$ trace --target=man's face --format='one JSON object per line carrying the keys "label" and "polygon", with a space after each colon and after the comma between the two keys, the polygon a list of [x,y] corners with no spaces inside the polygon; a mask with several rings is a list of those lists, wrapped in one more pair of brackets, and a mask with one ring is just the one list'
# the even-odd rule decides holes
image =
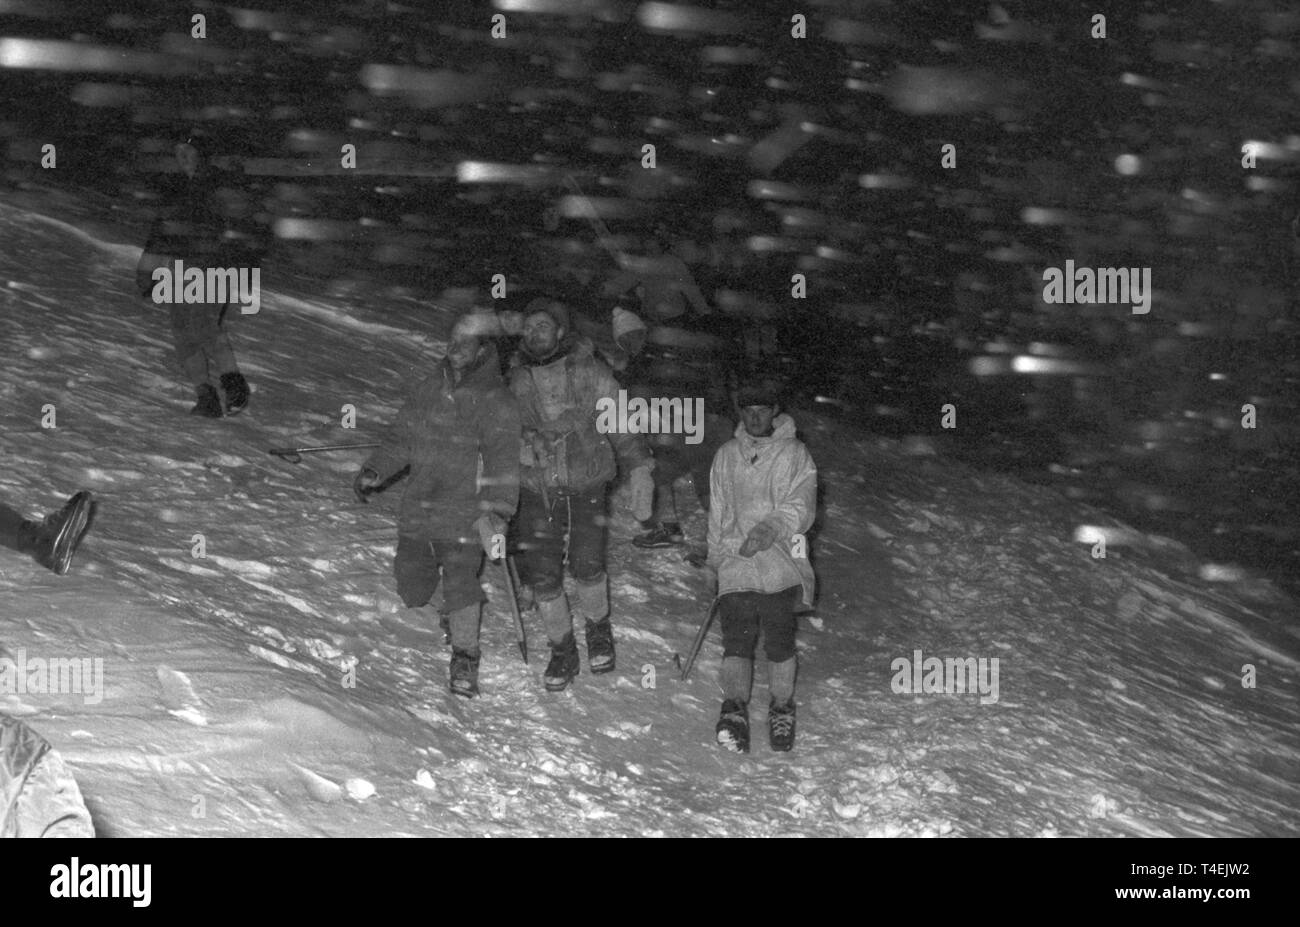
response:
{"label": "man's face", "polygon": [[558,345],[562,333],[549,313],[536,311],[525,319],[523,331],[523,342],[529,353],[538,358],[548,357]]}
{"label": "man's face", "polygon": [[447,351],[447,361],[452,370],[458,373],[463,372],[472,366],[474,362],[478,359],[481,348],[481,339],[476,336],[460,333],[454,334]]}
{"label": "man's face", "polygon": [[182,143],[175,146],[174,152],[182,171],[188,176],[193,177],[199,169],[201,158],[196,148],[186,143]]}
{"label": "man's face", "polygon": [[773,430],[773,421],[779,412],[779,407],[774,405],[749,405],[741,408],[740,412],[742,422],[748,434],[755,437],[764,437],[770,435]]}

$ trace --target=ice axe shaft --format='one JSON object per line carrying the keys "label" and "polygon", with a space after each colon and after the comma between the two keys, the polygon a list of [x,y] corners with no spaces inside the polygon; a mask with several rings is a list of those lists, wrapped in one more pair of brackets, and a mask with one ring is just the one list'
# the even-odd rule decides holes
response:
{"label": "ice axe shaft", "polygon": [[380,447],[379,443],[361,443],[359,444],[347,444],[281,448],[271,448],[267,450],[269,454],[280,457],[292,463],[301,463],[301,455],[305,453],[313,453],[340,450],[367,449]]}
{"label": "ice axe shaft", "polygon": [[529,664],[526,634],[518,601],[517,588],[514,577],[514,567],[511,559],[508,555],[501,560],[506,585],[509,595],[515,626],[518,644],[524,663]]}
{"label": "ice axe shaft", "polygon": [[565,185],[575,196],[584,217],[591,226],[600,244],[617,260],[621,259],[621,255],[614,246],[612,233],[576,180],[571,174],[566,174],[564,178]]}
{"label": "ice axe shaft", "polygon": [[681,679],[683,682],[687,680],[705,639],[718,605],[719,598],[715,597],[712,602],[710,608],[695,637],[687,659],[682,671]]}

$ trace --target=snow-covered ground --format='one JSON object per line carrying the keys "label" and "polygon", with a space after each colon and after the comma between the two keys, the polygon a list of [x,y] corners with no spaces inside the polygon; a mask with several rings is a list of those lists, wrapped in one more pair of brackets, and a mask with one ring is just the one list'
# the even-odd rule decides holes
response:
{"label": "snow-covered ground", "polygon": [[[819,466],[825,504],[812,550],[821,584],[818,611],[800,619],[799,739],[793,754],[768,751],[762,658],[753,697],[754,753],[738,758],[712,745],[720,645],[715,627],[689,683],[680,682],[673,656],[685,654],[712,595],[707,578],[671,552],[634,552],[631,516],[616,503],[610,556],[619,666],[609,677],[584,673],[560,696],[543,691],[544,639],[537,615],[525,614],[534,659],[521,663],[498,569],[488,567],[481,699],[455,703],[446,692],[447,649],[408,627],[435,618],[402,610],[391,581],[397,490],[359,506],[349,490],[358,454],[313,455],[296,467],[265,454],[270,445],[368,441],[395,411],[411,369],[433,360],[446,320],[301,292],[264,294],[260,314],[233,319],[232,340],[255,395],[242,417],[210,423],[186,415],[193,400],[173,367],[167,318],[131,295],[137,249],[108,233],[0,203],[0,500],[34,514],[78,488],[94,490],[101,507],[71,574],[58,578],[15,554],[0,550],[0,649],[14,655],[103,659],[105,696],[0,694],[0,711],[23,717],[66,757],[104,835],[458,835],[512,834],[741,835],[1296,835],[1300,828],[1300,629],[1294,603],[1261,579],[1208,584],[1185,547],[1139,533],[1047,489],[956,465],[917,442],[879,440],[796,409],[796,419]],[[894,660],[928,657],[998,660],[997,695],[894,693]],[[1105,559],[1075,533],[1085,524],[1108,530]],[[342,406],[356,406],[358,429],[340,428]],[[45,405],[54,405],[58,428],[40,427]],[[686,528],[698,540],[705,520],[697,511]],[[1254,666],[1254,687],[1242,687],[1244,665]]]}

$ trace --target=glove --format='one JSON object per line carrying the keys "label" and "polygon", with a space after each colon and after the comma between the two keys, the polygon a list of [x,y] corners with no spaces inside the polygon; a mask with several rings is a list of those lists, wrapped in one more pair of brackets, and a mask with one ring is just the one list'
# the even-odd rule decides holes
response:
{"label": "glove", "polygon": [[778,530],[767,522],[760,522],[751,530],[739,549],[739,556],[747,558],[751,557],[757,552],[768,549],[776,542],[778,535]]}
{"label": "glove", "polygon": [[632,470],[629,477],[629,484],[632,496],[632,509],[634,517],[640,521],[644,521],[652,518],[655,488],[650,465],[641,465]]}
{"label": "glove", "polygon": [[368,495],[374,492],[379,480],[378,472],[368,467],[363,467],[358,473],[353,483],[354,494],[360,503],[368,503]]}
{"label": "glove", "polygon": [[495,549],[497,536],[504,537],[507,526],[505,520],[495,513],[486,513],[476,520],[475,525],[478,531],[484,552],[489,559],[499,559],[496,555],[500,552]]}

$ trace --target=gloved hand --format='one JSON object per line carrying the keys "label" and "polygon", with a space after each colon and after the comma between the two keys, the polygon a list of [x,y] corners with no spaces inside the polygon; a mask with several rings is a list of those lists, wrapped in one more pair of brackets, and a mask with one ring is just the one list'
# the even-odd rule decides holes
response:
{"label": "gloved hand", "polygon": [[500,516],[494,513],[485,513],[476,520],[475,526],[478,531],[484,552],[489,559],[499,559],[498,554],[504,552],[504,543],[501,550],[495,550],[497,536],[504,538],[507,526],[505,520]]}
{"label": "gloved hand", "polygon": [[641,521],[649,520],[653,514],[653,508],[655,488],[650,465],[641,465],[632,470],[629,476],[629,482],[632,498],[632,509],[634,517]]}
{"label": "gloved hand", "polygon": [[379,481],[379,474],[370,467],[363,467],[358,473],[353,483],[354,494],[360,503],[368,503],[368,495],[374,491]]}
{"label": "gloved hand", "polygon": [[628,357],[635,357],[644,349],[646,342],[646,333],[644,329],[638,329],[625,333],[616,339],[616,343]]}
{"label": "gloved hand", "polygon": [[770,548],[776,541],[778,537],[778,530],[767,522],[760,522],[751,530],[739,549],[739,556],[747,558],[752,557],[755,553]]}

